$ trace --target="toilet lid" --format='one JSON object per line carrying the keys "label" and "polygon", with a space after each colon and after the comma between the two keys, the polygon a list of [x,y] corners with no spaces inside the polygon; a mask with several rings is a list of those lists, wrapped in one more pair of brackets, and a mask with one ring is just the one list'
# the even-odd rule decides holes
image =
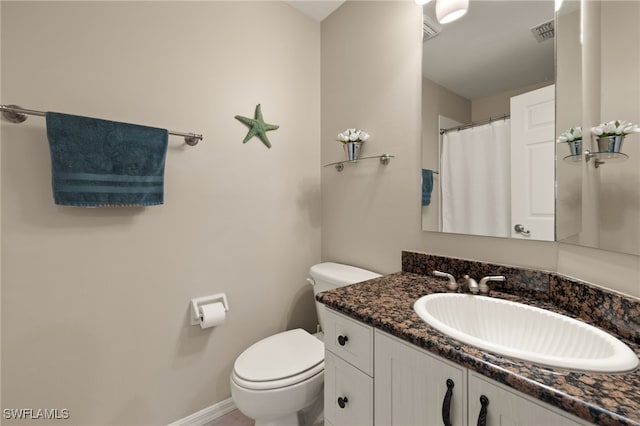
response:
{"label": "toilet lid", "polygon": [[307,377],[301,373],[308,372],[312,375],[316,373],[317,367],[324,362],[324,344],[318,339],[302,329],[294,329],[271,336],[261,340],[244,351],[236,360],[234,366],[234,374],[245,381],[256,382],[267,382],[279,380],[294,376],[303,375],[298,379],[303,380]]}

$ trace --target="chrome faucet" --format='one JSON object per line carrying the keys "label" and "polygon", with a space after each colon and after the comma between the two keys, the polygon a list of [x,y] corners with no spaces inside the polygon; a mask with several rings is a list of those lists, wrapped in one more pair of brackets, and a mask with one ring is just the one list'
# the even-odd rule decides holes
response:
{"label": "chrome faucet", "polygon": [[479,283],[468,275],[464,275],[462,284],[458,283],[453,275],[440,271],[434,270],[432,275],[439,277],[447,278],[448,280],[446,287],[449,292],[459,292],[463,293],[468,292],[474,295],[483,295],[488,296],[491,289],[487,283],[490,281],[504,281],[506,280],[504,276],[486,276],[481,279]]}
{"label": "chrome faucet", "polygon": [[454,276],[448,273],[442,272],[435,270],[433,272],[433,276],[448,278],[449,282],[446,285],[447,290],[451,292],[455,292],[457,291],[459,286]]}
{"label": "chrome faucet", "polygon": [[504,276],[486,276],[480,280],[479,286],[479,290],[481,295],[489,295],[490,289],[490,288],[487,283],[487,282],[492,281],[504,281],[506,280]]}
{"label": "chrome faucet", "polygon": [[462,292],[464,292],[465,288],[472,294],[475,295],[479,293],[480,289],[478,284],[472,277],[471,279],[469,275],[465,275],[463,276],[464,282],[462,286]]}

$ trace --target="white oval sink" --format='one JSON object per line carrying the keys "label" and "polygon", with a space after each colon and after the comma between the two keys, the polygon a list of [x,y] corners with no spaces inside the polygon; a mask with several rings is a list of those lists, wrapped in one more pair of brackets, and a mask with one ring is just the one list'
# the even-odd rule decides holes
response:
{"label": "white oval sink", "polygon": [[542,309],[506,300],[463,294],[440,293],[423,296],[414,303],[414,310],[421,319],[441,332],[463,342],[491,352],[554,367],[558,367],[596,372],[624,372],[636,368],[639,363],[638,357],[627,345],[604,331],[572,318]]}

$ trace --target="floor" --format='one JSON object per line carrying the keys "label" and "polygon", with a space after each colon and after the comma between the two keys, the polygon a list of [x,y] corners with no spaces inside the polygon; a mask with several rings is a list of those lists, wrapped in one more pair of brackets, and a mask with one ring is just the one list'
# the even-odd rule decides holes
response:
{"label": "floor", "polygon": [[253,426],[255,421],[243,415],[240,411],[236,409],[230,412],[225,415],[214,420],[203,426]]}

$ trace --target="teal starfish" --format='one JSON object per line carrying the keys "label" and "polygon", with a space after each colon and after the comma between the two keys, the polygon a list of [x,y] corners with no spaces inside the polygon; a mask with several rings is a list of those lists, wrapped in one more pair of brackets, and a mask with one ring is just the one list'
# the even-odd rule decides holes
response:
{"label": "teal starfish", "polygon": [[237,115],[234,117],[238,120],[249,127],[250,129],[243,141],[244,144],[256,135],[268,148],[271,148],[271,144],[266,134],[267,131],[275,130],[280,127],[277,125],[268,124],[264,122],[261,110],[261,105],[257,104],[255,111],[255,119],[248,118],[243,116]]}

